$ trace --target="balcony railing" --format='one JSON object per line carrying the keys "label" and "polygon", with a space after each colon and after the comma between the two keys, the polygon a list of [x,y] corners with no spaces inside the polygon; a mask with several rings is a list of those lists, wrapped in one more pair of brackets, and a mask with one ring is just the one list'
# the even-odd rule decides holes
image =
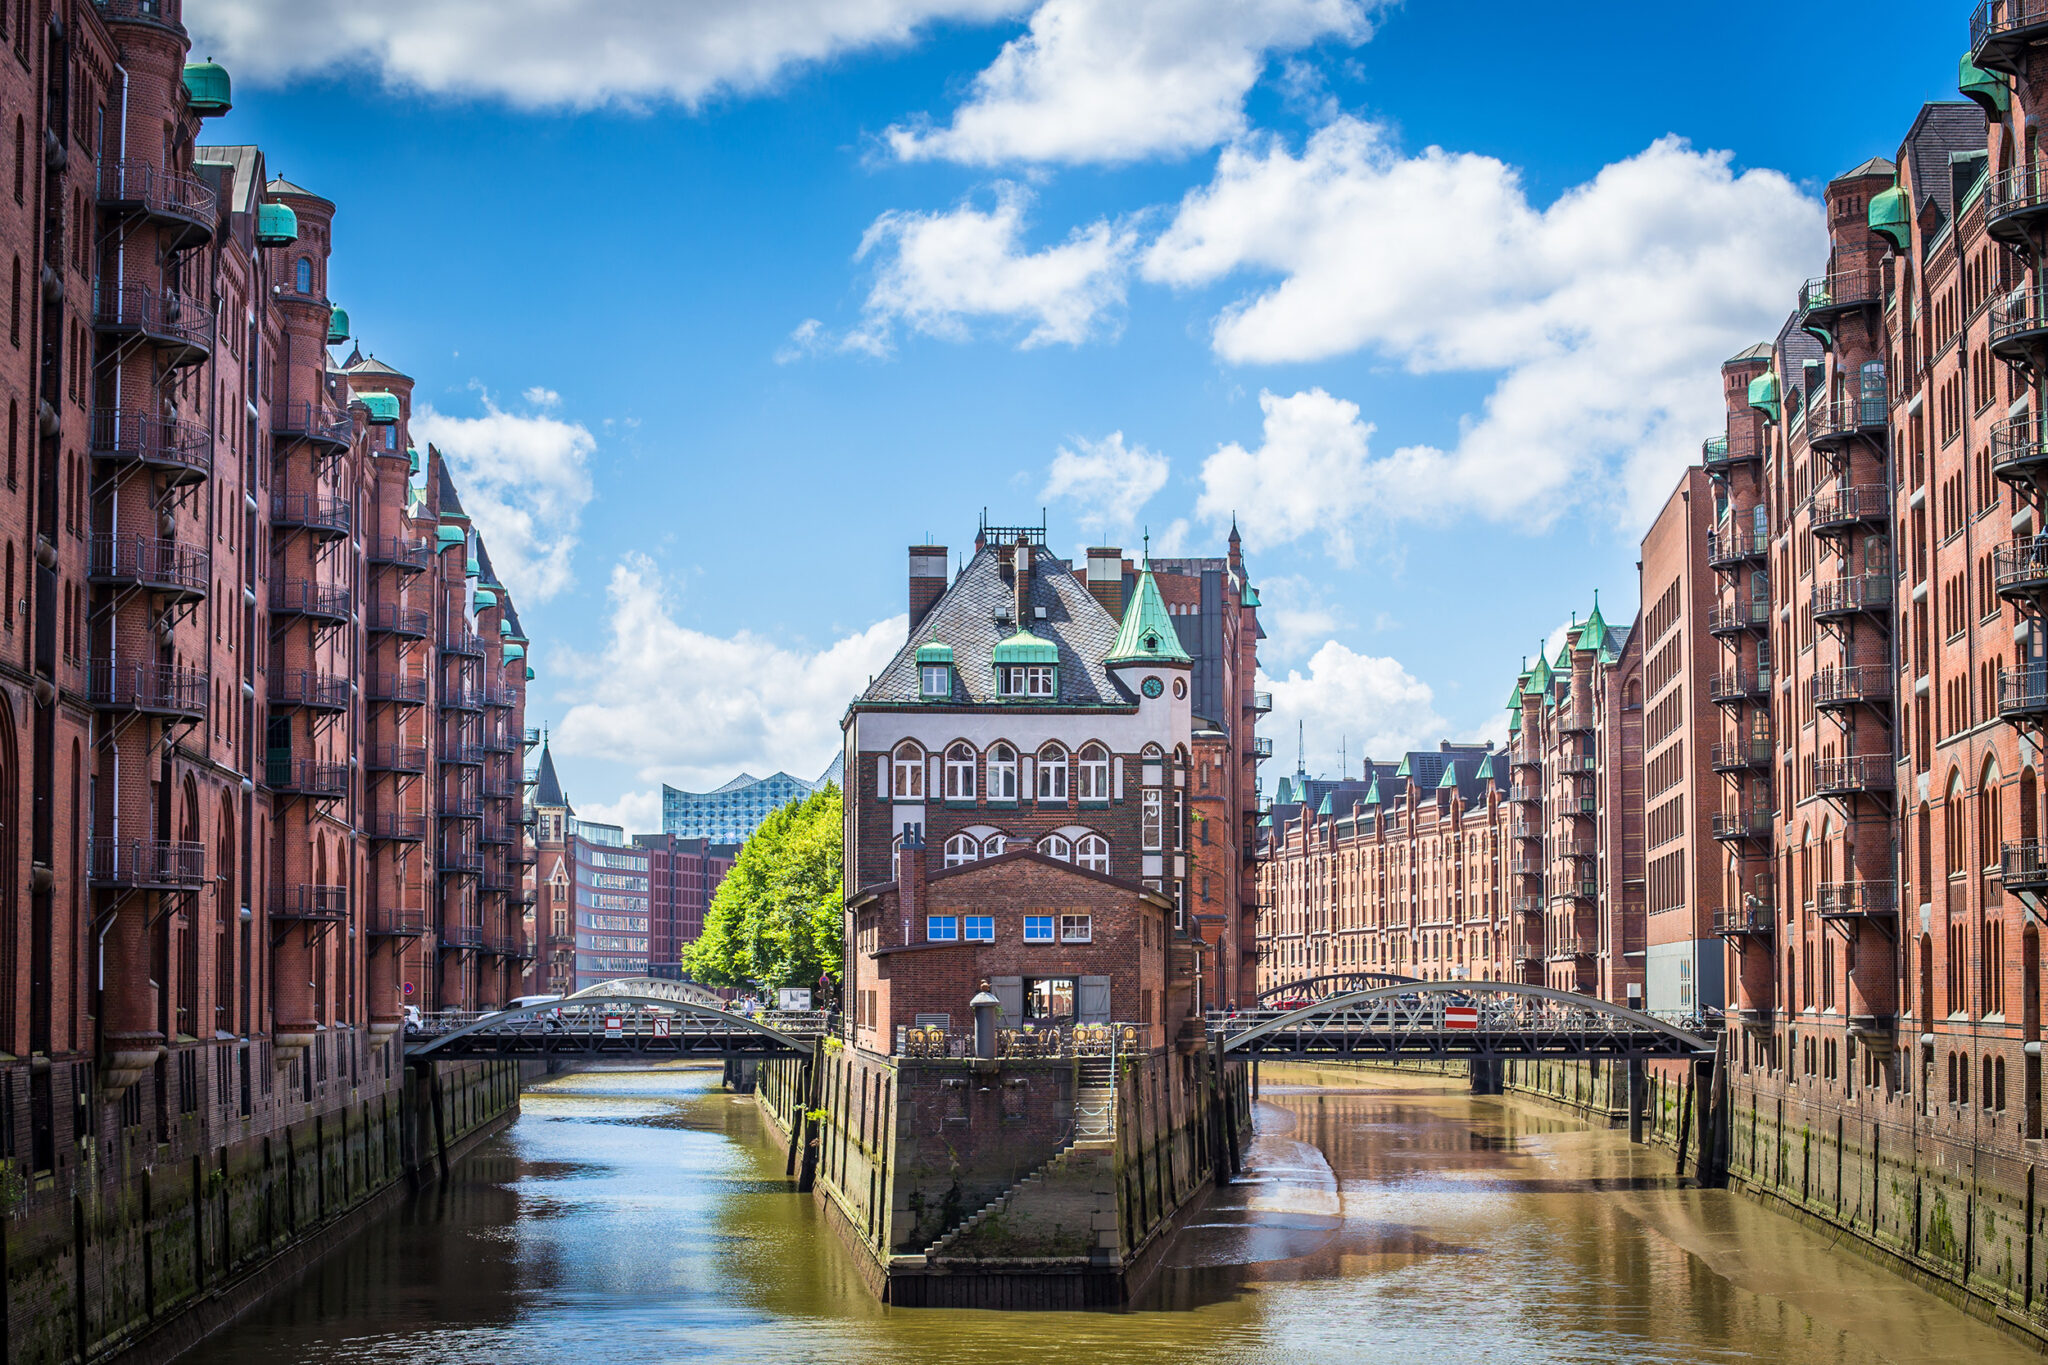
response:
{"label": "balcony railing", "polygon": [[1821,917],[1829,919],[1890,919],[1896,916],[1896,885],[1888,881],[1850,881],[1820,884],[1816,890],[1815,907]]}
{"label": "balcony railing", "polygon": [[2048,841],[2036,840],[2006,843],[2002,846],[2000,863],[2002,883],[2007,891],[2048,892]]}
{"label": "balcony railing", "polygon": [[2001,596],[2021,600],[2030,600],[2048,593],[2048,534],[2021,538],[1993,549],[1993,570],[1996,590]]}
{"label": "balcony railing", "polygon": [[365,831],[373,841],[417,843],[425,840],[427,821],[425,816],[400,813],[387,813],[381,812],[371,816],[365,826]]}
{"label": "balcony railing", "polygon": [[347,711],[351,688],[348,677],[309,670],[279,670],[268,674],[267,695],[271,708],[300,707],[333,712]]}
{"label": "balcony railing", "polygon": [[347,764],[306,759],[275,756],[266,761],[266,784],[275,791],[323,799],[338,799],[346,795],[348,789],[349,771]]}
{"label": "balcony railing", "polygon": [[2037,288],[2016,291],[1997,300],[1992,304],[1989,337],[1991,350],[1998,358],[2023,362],[2048,339],[2048,290]]}
{"label": "balcony railing", "polygon": [[487,821],[483,826],[480,836],[480,843],[487,845],[509,845],[516,841],[517,836],[511,827]]}
{"label": "balcony railing", "polygon": [[1711,533],[1708,538],[1708,559],[1711,566],[1719,568],[1764,558],[1769,554],[1767,537],[1756,533],[1753,529],[1735,528]]}
{"label": "balcony railing", "polygon": [[1805,425],[1809,445],[1820,448],[1842,444],[1856,437],[1876,437],[1886,432],[1889,425],[1888,399],[1882,394],[1865,396],[1833,398],[1813,404],[1807,411]]}
{"label": "balcony railing", "polygon": [[1761,455],[1761,443],[1754,425],[1746,422],[1742,427],[1731,427],[1725,434],[1708,438],[1702,446],[1702,461],[1709,473],[1724,472],[1733,466],[1757,461]]}
{"label": "balcony railing", "polygon": [[344,412],[338,412],[312,401],[301,400],[272,404],[272,434],[291,440],[306,440],[344,448],[352,443],[354,435],[354,420]]}
{"label": "balcony railing", "polygon": [[272,896],[269,911],[270,919],[277,920],[330,922],[347,919],[349,887],[342,885],[299,884]]}
{"label": "balcony railing", "polygon": [[1714,812],[1711,817],[1711,835],[1717,839],[1769,839],[1774,825],[1774,812],[1765,806]]}
{"label": "balcony railing", "polygon": [[1274,750],[1274,743],[1270,737],[1262,736],[1256,736],[1251,740],[1250,753],[1257,759],[1264,759],[1272,757]]}
{"label": "balcony railing", "polygon": [[482,798],[474,794],[457,793],[441,797],[437,804],[437,812],[442,819],[482,820],[483,816]]}
{"label": "balcony railing", "polygon": [[96,184],[97,204],[110,215],[136,211],[174,228],[172,245],[183,246],[209,238],[218,216],[216,193],[200,178],[167,170],[138,158],[105,160],[99,163]]}
{"label": "balcony railing", "polygon": [[1752,738],[1730,742],[1717,742],[1711,746],[1711,766],[1718,772],[1732,772],[1755,768],[1770,768],[1773,746],[1768,738]]}
{"label": "balcony railing", "polygon": [[1762,630],[1768,628],[1769,602],[1760,598],[1730,603],[1716,603],[1709,610],[1709,632],[1715,634],[1728,634],[1748,630]]}
{"label": "balcony railing", "polygon": [[1272,695],[1269,691],[1254,691],[1250,696],[1246,709],[1255,714],[1265,714],[1270,712],[1273,706]]}
{"label": "balcony railing", "polygon": [[96,582],[134,585],[183,598],[202,598],[209,592],[210,559],[203,549],[192,548],[173,540],[130,534],[94,533],[89,544],[89,577]]}
{"label": "balcony railing", "polygon": [[1892,791],[1894,784],[1894,764],[1889,755],[1854,755],[1842,757],[1813,759],[1811,763],[1812,788],[1820,795],[1848,795]]}
{"label": "balcony railing", "polygon": [[2000,669],[1998,679],[1998,713],[2003,719],[2039,721],[2048,717],[2048,663],[2035,662],[2023,670]]}
{"label": "balcony railing", "polygon": [[273,615],[296,615],[336,623],[346,623],[351,615],[351,595],[348,588],[299,579],[272,582],[269,608]]}
{"label": "balcony railing", "polygon": [[372,673],[368,678],[367,693],[370,701],[417,705],[424,705],[428,692],[428,679],[423,675],[412,675],[400,673]]}
{"label": "balcony railing", "polygon": [[1808,280],[1800,291],[1799,309],[1802,317],[1829,317],[1850,309],[1880,302],[1883,296],[1882,274],[1878,269],[1865,267],[1847,270]]}
{"label": "balcony railing", "polygon": [[1893,599],[1893,580],[1888,574],[1871,573],[1837,578],[1815,584],[1811,610],[1816,619],[1845,616],[1862,613],[1878,613],[1888,619]]}
{"label": "balcony railing", "polygon": [[413,639],[426,639],[430,630],[430,617],[427,609],[406,607],[392,602],[374,602],[369,607],[367,627],[372,633],[390,634]]}
{"label": "balcony railing", "polygon": [[2027,241],[2027,229],[2048,214],[2048,167],[2031,162],[2008,169],[1989,179],[1986,191],[1986,226],[1992,236],[2004,241],[2023,244]]}
{"label": "balcony railing", "polygon": [[421,937],[427,932],[427,913],[424,908],[394,907],[378,907],[370,914],[369,933],[374,936],[391,937]]}
{"label": "balcony railing", "polygon": [[377,744],[368,747],[366,754],[366,766],[370,771],[409,774],[423,774],[429,765],[425,746],[390,744]]}
{"label": "balcony railing", "polygon": [[1595,717],[1591,706],[1566,706],[1556,713],[1555,727],[1561,742],[1564,738],[1591,732],[1595,727]]}
{"label": "balcony railing", "polygon": [[437,865],[442,872],[455,874],[480,875],[483,868],[483,856],[480,849],[455,847],[443,845],[439,851]]}
{"label": "balcony railing", "polygon": [[1814,494],[1811,505],[1813,530],[1818,534],[1828,534],[1870,524],[1881,524],[1889,521],[1890,501],[1887,489],[1880,485],[1853,485]]}
{"label": "balcony railing", "polygon": [[481,926],[471,925],[449,925],[442,927],[439,933],[440,946],[449,949],[475,949],[483,946],[484,938]]}
{"label": "balcony railing", "polygon": [[1542,791],[1539,785],[1518,784],[1511,787],[1510,794],[1510,800],[1518,803],[1540,803],[1542,799]]}
{"label": "balcony railing", "polygon": [[1839,709],[1858,704],[1875,704],[1889,700],[1893,692],[1892,672],[1882,664],[1823,667],[1814,674],[1810,688],[1812,705],[1819,709]]}
{"label": "balcony railing", "polygon": [[1767,670],[1742,669],[1717,674],[1709,679],[1707,688],[1709,699],[1715,702],[1739,701],[1768,696],[1770,680]]}
{"label": "balcony railing", "polygon": [[485,761],[481,745],[465,743],[443,743],[438,750],[438,759],[441,764],[470,767],[481,767]]}
{"label": "balcony railing", "polygon": [[1771,936],[1775,930],[1775,909],[1771,906],[1747,901],[1743,906],[1734,908],[1723,907],[1714,911],[1714,932],[1721,937],[1755,936]]}
{"label": "balcony railing", "polygon": [[431,565],[433,549],[426,541],[394,536],[375,536],[366,539],[366,557],[373,566],[394,566],[407,573],[423,572]]}
{"label": "balcony railing", "polygon": [[2018,75],[2020,60],[2032,43],[2048,38],[2048,0],[1981,0],[1971,19],[1971,55],[1979,66]]}
{"label": "balcony railing", "polygon": [[511,709],[517,704],[514,692],[510,688],[493,687],[486,684],[482,690],[482,700],[486,709]]}
{"label": "balcony railing", "polygon": [[138,284],[115,286],[102,284],[95,293],[94,326],[103,333],[142,337],[155,345],[164,361],[173,366],[201,362],[213,351],[215,328],[213,312],[198,300],[179,293]]}
{"label": "balcony railing", "polygon": [[346,537],[352,527],[352,506],[346,499],[322,494],[278,492],[272,496],[272,523],[277,526],[308,530],[324,538]]}
{"label": "balcony railing", "polygon": [[1515,821],[1511,826],[1511,837],[1518,839],[1542,839],[1546,831],[1540,823],[1525,821]]}
{"label": "balcony railing", "polygon": [[128,408],[96,408],[90,419],[88,446],[93,459],[123,464],[138,464],[168,475],[174,484],[195,482],[210,478],[213,452],[212,434],[201,425]]}
{"label": "balcony railing", "polygon": [[1989,457],[1993,474],[2009,481],[2028,485],[2048,471],[2048,429],[2031,414],[1999,422],[1989,432]]}
{"label": "balcony railing", "polygon": [[128,664],[95,662],[88,665],[88,695],[93,705],[102,710],[127,711],[197,720],[206,714],[210,687],[209,675],[196,669],[168,664]]}
{"label": "balcony railing", "polygon": [[453,630],[444,633],[440,641],[441,651],[446,654],[468,657],[481,657],[484,653],[484,642],[477,634],[466,630]]}
{"label": "balcony railing", "polygon": [[1510,873],[1519,876],[1539,876],[1544,873],[1546,865],[1542,857],[1519,856],[1511,860]]}
{"label": "balcony railing", "polygon": [[95,836],[89,844],[89,880],[94,886],[143,890],[195,888],[206,883],[205,843],[197,841],[171,841]]}

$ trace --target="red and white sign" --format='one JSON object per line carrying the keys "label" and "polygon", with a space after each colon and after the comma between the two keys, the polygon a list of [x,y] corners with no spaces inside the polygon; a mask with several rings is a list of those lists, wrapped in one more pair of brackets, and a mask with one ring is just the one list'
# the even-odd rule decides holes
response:
{"label": "red and white sign", "polygon": [[653,1037],[658,1038],[668,1038],[670,1034],[670,1018],[658,1016],[653,1021]]}
{"label": "red and white sign", "polygon": [[605,1036],[609,1039],[618,1039],[622,1037],[622,1017],[618,1015],[607,1015],[604,1020],[605,1026]]}
{"label": "red and white sign", "polygon": [[1470,1006],[1446,1006],[1444,1012],[1444,1026],[1446,1030],[1477,1031],[1479,1019],[1477,1008]]}

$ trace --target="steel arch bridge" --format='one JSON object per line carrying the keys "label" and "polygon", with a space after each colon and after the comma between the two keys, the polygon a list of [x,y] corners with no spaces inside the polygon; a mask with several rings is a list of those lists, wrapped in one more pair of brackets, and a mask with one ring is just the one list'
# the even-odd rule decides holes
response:
{"label": "steel arch bridge", "polygon": [[1643,1013],[1584,995],[1539,986],[1505,982],[1467,981],[1459,982],[1405,982],[1344,993],[1289,1011],[1270,1010],[1211,1017],[1212,1044],[1220,1054],[1257,1058],[1417,1060],[1424,1059],[1685,1059],[1712,1059],[1715,1042]]}
{"label": "steel arch bridge", "polygon": [[1384,986],[1420,983],[1422,979],[1393,973],[1366,971],[1308,976],[1267,989],[1257,996],[1258,1008],[1266,1008],[1276,1001],[1305,997],[1318,1002],[1343,994]]}
{"label": "steel arch bridge", "polygon": [[762,1059],[812,1056],[829,1030],[830,1016],[822,1011],[770,1011],[751,1017],[702,1004],[702,987],[646,977],[606,981],[560,998],[522,1008],[429,1020],[425,1032],[408,1035],[406,1057],[409,1062],[500,1059],[643,1059],[657,1061],[681,1057]]}

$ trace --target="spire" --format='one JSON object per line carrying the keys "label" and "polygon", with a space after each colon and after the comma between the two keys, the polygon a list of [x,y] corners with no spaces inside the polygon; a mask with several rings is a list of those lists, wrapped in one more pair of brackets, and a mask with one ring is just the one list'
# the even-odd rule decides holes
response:
{"label": "spire", "polygon": [[562,789],[552,757],[547,737],[544,732],[542,751],[538,766],[535,793],[533,800],[535,807],[553,807],[562,809],[573,815],[573,811]]}
{"label": "spire", "polygon": [[1153,577],[1147,553],[1133,596],[1125,611],[1117,637],[1105,661],[1110,664],[1147,663],[1191,663],[1192,659],[1181,645],[1176,629]]}

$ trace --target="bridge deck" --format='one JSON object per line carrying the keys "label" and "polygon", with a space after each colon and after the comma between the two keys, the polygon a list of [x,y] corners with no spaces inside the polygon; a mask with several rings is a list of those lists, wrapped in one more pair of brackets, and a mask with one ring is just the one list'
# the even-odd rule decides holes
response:
{"label": "bridge deck", "polygon": [[437,1018],[406,1036],[406,1056],[421,1060],[552,1058],[766,1058],[810,1055],[830,1028],[830,1017],[822,1012],[765,1012],[749,1018],[713,1010],[650,1008],[644,1005],[567,1003],[530,1014]]}
{"label": "bridge deck", "polygon": [[1475,983],[1465,988],[1439,986],[1385,987],[1291,1011],[1269,1010],[1210,1016],[1209,1029],[1223,1051],[1242,1056],[1375,1059],[1484,1058],[1510,1059],[1693,1058],[1712,1051],[1711,1041],[1646,1016],[1595,1001],[1571,998],[1557,992],[1519,989],[1494,983]]}

